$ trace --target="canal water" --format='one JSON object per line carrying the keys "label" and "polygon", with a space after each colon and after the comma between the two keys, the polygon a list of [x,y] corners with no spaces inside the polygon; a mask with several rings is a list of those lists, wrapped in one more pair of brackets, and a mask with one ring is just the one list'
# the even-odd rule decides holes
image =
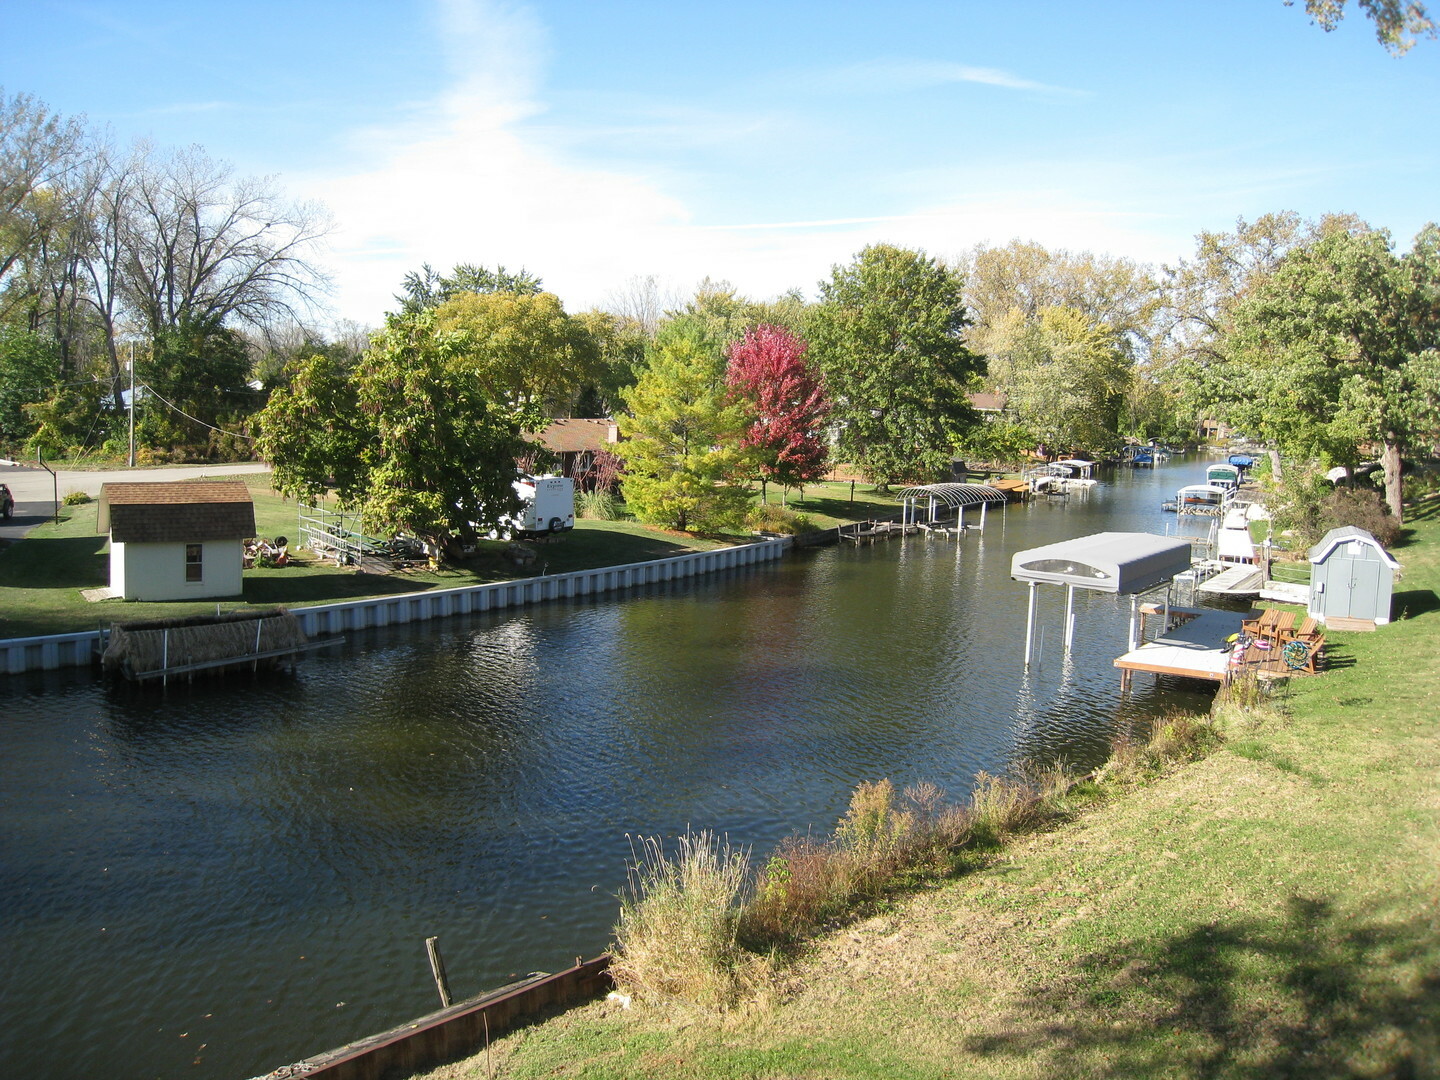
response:
{"label": "canal water", "polygon": [[1196,687],[1142,678],[1124,699],[1111,661],[1125,649],[1128,600],[1077,593],[1077,643],[1068,659],[1061,649],[1063,590],[1041,588],[1039,661],[1026,674],[1022,662],[1027,589],[1007,574],[1014,551],[1104,530],[1166,531],[1161,499],[1202,476],[1204,462],[1180,459],[1156,471],[1117,470],[1089,493],[990,513],[983,534],[798,552],[779,563],[656,587],[618,599],[584,600],[365,633],[303,661],[295,674],[135,691],[79,673],[0,678],[0,1076],[245,1078],[424,1014],[437,1006],[423,941],[438,934],[457,999],[605,948],[633,838],[710,827],[763,855],[789,833],[831,828],[861,780],[934,781],[962,799],[979,769],[997,773],[1026,760],[1098,764],[1112,735],[1168,706],[1206,706]]}

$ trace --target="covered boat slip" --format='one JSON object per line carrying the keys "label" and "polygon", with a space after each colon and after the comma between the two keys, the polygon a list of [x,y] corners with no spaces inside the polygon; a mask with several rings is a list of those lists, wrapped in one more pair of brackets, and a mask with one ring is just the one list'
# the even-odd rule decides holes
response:
{"label": "covered boat slip", "polygon": [[1165,609],[1169,608],[1168,586],[1175,576],[1190,570],[1192,555],[1190,540],[1145,533],[1106,532],[1018,552],[1012,559],[1011,578],[1028,583],[1030,591],[1026,625],[1025,665],[1031,662],[1036,610],[1036,585],[1047,583],[1066,586],[1065,648],[1068,653],[1073,643],[1075,615],[1073,602],[1074,588],[1131,596],[1130,649],[1137,647],[1137,596],[1165,585],[1166,589]]}
{"label": "covered boat slip", "polygon": [[[905,488],[898,493],[903,502],[902,527],[916,527],[929,531],[947,531],[943,521],[954,510],[954,528],[957,534],[968,528],[984,528],[987,507],[992,504],[1004,505],[1009,501],[1006,493],[988,485],[961,483],[938,483]],[[967,526],[964,520],[965,507],[977,505],[980,509],[978,524]]]}

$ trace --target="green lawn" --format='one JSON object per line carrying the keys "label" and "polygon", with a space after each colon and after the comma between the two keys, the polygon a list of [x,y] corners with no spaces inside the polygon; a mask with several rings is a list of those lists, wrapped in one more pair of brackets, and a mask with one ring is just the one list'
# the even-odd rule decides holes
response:
{"label": "green lawn", "polygon": [[593,1004],[498,1040],[489,1053],[435,1072],[433,1077],[924,1077],[1081,1078],[1435,1077],[1440,1074],[1440,595],[1440,500],[1417,506],[1407,540],[1394,551],[1406,569],[1396,593],[1397,622],[1374,633],[1330,634],[1328,671],[1281,690],[1278,715],[1228,732],[1224,745],[1205,759],[1105,803],[1055,832],[1021,841],[986,869],[896,904],[893,910],[838,929],[804,956],[772,1000],[723,1017],[673,1008]]}
{"label": "green lawn", "polygon": [[[304,551],[286,568],[246,570],[244,596],[221,601],[226,610],[240,606],[299,606],[428,589],[455,587],[547,572],[556,573],[653,559],[716,546],[742,537],[714,539],[667,533],[631,522],[581,521],[570,535],[536,544],[537,560],[525,570],[518,570],[500,557],[501,543],[485,543],[478,557],[459,566],[383,575],[359,572],[309,560]],[[0,639],[89,630],[120,620],[181,616],[215,610],[216,601],[159,604],[108,600],[92,603],[83,598],[80,590],[108,585],[108,539],[95,533],[97,503],[63,507],[61,523],[42,525],[24,540],[0,549]],[[266,476],[247,477],[255,503],[258,535],[297,540],[297,507],[270,492]]]}

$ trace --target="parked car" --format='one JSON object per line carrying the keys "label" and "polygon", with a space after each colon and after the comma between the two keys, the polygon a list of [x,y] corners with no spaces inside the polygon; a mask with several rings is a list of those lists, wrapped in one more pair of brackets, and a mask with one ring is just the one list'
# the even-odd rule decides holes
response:
{"label": "parked car", "polygon": [[8,520],[12,517],[14,506],[14,499],[7,485],[0,483],[0,519]]}

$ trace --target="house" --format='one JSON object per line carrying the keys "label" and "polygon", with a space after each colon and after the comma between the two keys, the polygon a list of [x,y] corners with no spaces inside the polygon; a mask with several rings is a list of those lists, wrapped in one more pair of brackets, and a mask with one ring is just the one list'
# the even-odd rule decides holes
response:
{"label": "house", "polygon": [[239,480],[160,482],[113,482],[102,485],[96,531],[110,535],[110,592],[128,599],[151,601],[196,600],[240,595],[243,590],[243,541],[255,533],[254,507],[248,488]]}
{"label": "house", "polygon": [[1008,395],[1003,391],[994,393],[988,392],[972,392],[967,395],[972,408],[986,420],[998,419],[1006,415],[1008,408]]}
{"label": "house", "polygon": [[576,480],[578,489],[588,489],[592,485],[586,482],[594,467],[597,455],[602,452],[613,452],[613,447],[619,440],[618,425],[612,419],[578,419],[569,418],[552,420],[544,430],[537,433],[529,433],[527,437],[551,451],[558,458],[560,475]]}

